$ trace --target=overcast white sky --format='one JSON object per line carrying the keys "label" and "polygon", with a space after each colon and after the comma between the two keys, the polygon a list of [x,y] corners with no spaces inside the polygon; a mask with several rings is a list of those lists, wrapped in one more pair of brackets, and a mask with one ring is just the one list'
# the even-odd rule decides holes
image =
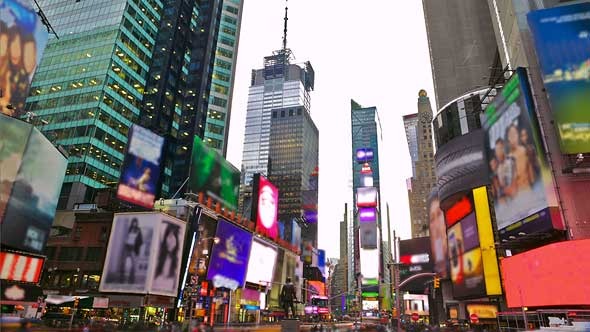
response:
{"label": "overcast white sky", "polygon": [[[428,48],[421,1],[366,0],[361,2],[353,2],[330,0],[289,0],[288,47],[292,49],[298,62],[310,61],[315,71],[315,90],[311,94],[311,114],[320,132],[319,219],[319,248],[327,250],[327,257],[339,257],[338,225],[343,218],[345,201],[352,205],[352,185],[350,103],[351,98],[366,107],[376,105],[382,122],[383,140],[380,144],[380,162],[383,220],[385,225],[385,206],[389,202],[392,227],[403,239],[410,238],[409,209],[405,179],[411,176],[411,164],[402,119],[403,115],[417,112],[418,90],[426,89],[434,109],[435,103]],[[239,168],[241,163],[247,100],[251,69],[261,69],[264,57],[281,47],[285,1],[279,0],[245,0],[241,28],[236,76],[233,99],[227,159]]]}

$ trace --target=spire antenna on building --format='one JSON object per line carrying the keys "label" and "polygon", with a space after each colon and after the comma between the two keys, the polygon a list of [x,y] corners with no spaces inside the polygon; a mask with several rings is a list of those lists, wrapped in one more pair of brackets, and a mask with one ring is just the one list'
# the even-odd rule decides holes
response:
{"label": "spire antenna on building", "polygon": [[287,47],[287,33],[288,15],[288,8],[287,4],[288,0],[286,0],[285,14],[284,19],[283,41],[283,51],[286,51]]}

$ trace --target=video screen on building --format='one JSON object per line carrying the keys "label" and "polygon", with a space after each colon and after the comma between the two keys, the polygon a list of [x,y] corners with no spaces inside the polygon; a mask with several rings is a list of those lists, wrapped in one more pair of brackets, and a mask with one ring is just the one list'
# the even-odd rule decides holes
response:
{"label": "video screen on building", "polygon": [[370,222],[364,222],[359,225],[360,246],[364,249],[373,249],[377,248],[379,242],[378,233],[377,222],[368,223]]}
{"label": "video screen on building", "polygon": [[440,201],[437,188],[436,187],[432,189],[427,202],[427,209],[429,217],[429,236],[431,244],[432,261],[434,265],[434,272],[436,272],[439,277],[444,278],[448,277],[448,264],[449,262],[448,257],[447,232],[444,213],[440,207]]}
{"label": "video screen on building", "polygon": [[255,240],[252,243],[251,251],[246,276],[246,281],[253,284],[266,285],[273,282],[273,278],[277,254],[277,250],[276,248]]}
{"label": "video screen on building", "polygon": [[149,130],[134,124],[130,129],[128,137],[127,151],[121,171],[120,179],[117,191],[117,198],[149,209],[153,208],[160,172],[161,156],[164,143],[164,139]]}
{"label": "video screen on building", "polygon": [[528,21],[533,37],[545,85],[559,137],[561,150],[564,154],[590,153],[590,92],[590,76],[589,72],[590,62],[590,38],[588,38],[590,21],[590,3],[587,2],[533,11],[527,14]]}
{"label": "video screen on building", "polygon": [[0,53],[3,53],[0,63],[0,105],[0,113],[14,117],[21,117],[25,112],[25,101],[29,94],[30,83],[40,61],[48,39],[48,31],[41,21],[40,17],[31,5],[32,1],[24,0],[14,0],[0,2]]}
{"label": "video screen on building", "polygon": [[39,283],[42,269],[45,260],[44,257],[39,257],[31,255],[26,255],[19,253],[1,251],[0,254],[0,279],[28,283]]}
{"label": "video screen on building", "polygon": [[207,275],[207,280],[212,280],[214,287],[219,288],[223,287],[233,290],[244,286],[245,282],[248,263],[253,237],[251,233],[225,220],[219,220],[217,227],[216,237],[219,238],[219,242],[213,245]]}
{"label": "video screen on building", "polygon": [[361,273],[364,279],[375,279],[379,277],[379,265],[380,267],[379,258],[379,254],[378,249],[364,249],[360,248],[360,261]]}
{"label": "video screen on building", "polygon": [[254,183],[253,190],[256,194],[255,199],[251,200],[253,204],[252,208],[253,216],[256,216],[256,231],[261,234],[270,238],[276,240],[278,236],[278,215],[279,193],[278,188],[272,184],[269,180],[260,174],[254,174]]}
{"label": "video screen on building", "polygon": [[356,192],[357,198],[357,207],[376,207],[378,200],[377,188],[373,187],[360,187],[356,189],[357,193]]}
{"label": "video screen on building", "polygon": [[202,192],[232,210],[237,210],[238,202],[240,179],[240,174],[239,170],[226,160],[216,151],[208,146],[196,135],[194,139],[191,158],[191,168],[189,182],[189,187],[192,192],[197,193]]}
{"label": "video screen on building", "polygon": [[[541,139],[531,95],[526,72],[523,68],[519,68],[487,108],[482,116],[482,123],[487,132],[488,164],[498,230],[502,230],[550,206],[557,206],[553,189],[552,176],[547,165],[543,144]],[[544,231],[548,229],[539,229],[535,231]]]}
{"label": "video screen on building", "polygon": [[368,207],[370,208],[359,208],[359,213],[358,211],[359,219],[361,223],[365,222],[372,223],[372,222],[376,222],[377,218],[377,212],[376,208],[372,208]]}
{"label": "video screen on building", "polygon": [[358,163],[367,163],[373,161],[374,153],[374,152],[372,148],[358,148],[360,149],[356,149],[356,159]]}
{"label": "video screen on building", "polygon": [[2,246],[33,253],[42,253],[54,219],[60,192],[66,172],[67,160],[39,130],[32,125],[0,113],[0,222],[2,226],[1,239]]}

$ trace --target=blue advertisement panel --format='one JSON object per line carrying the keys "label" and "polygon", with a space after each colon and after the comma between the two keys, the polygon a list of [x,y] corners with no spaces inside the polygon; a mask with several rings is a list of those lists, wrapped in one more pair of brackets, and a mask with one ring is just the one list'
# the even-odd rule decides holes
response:
{"label": "blue advertisement panel", "polygon": [[561,151],[568,154],[586,153],[590,151],[590,3],[586,2],[567,6],[560,6],[548,9],[533,11],[527,15],[543,76],[544,83],[548,94],[559,135]]}
{"label": "blue advertisement panel", "polygon": [[498,230],[502,230],[548,207],[557,205],[552,183],[552,176],[548,167],[537,121],[526,72],[522,67],[517,70],[494,100],[486,109],[482,117],[482,126],[487,130],[486,145],[488,152],[488,164]]}
{"label": "blue advertisement panel", "polygon": [[0,92],[0,113],[15,117],[21,116],[24,112],[25,99],[28,95],[31,80],[40,61],[47,42],[48,36],[47,28],[42,24],[40,18],[31,6],[32,0],[5,0],[0,2]]}
{"label": "blue advertisement panel", "polygon": [[130,130],[127,151],[121,173],[119,184],[117,191],[117,197],[123,200],[149,209],[153,208],[160,171],[161,155],[164,142],[163,138],[144,128],[137,125],[133,125]]}
{"label": "blue advertisement panel", "polygon": [[253,234],[224,220],[219,220],[217,228],[216,236],[220,241],[213,246],[207,274],[207,279],[211,280],[216,288],[224,287],[233,290],[244,286],[252,241]]}
{"label": "blue advertisement panel", "polygon": [[[67,160],[44,135],[31,125],[23,125],[22,121],[8,117],[0,114],[0,173],[7,169],[7,174],[0,175],[2,187],[6,184],[11,188],[8,198],[0,200],[6,202],[2,222],[1,245],[28,252],[42,253],[54,218],[60,191],[64,178],[67,165]],[[4,187],[0,193],[5,197]],[[26,146],[22,151],[23,141]]]}

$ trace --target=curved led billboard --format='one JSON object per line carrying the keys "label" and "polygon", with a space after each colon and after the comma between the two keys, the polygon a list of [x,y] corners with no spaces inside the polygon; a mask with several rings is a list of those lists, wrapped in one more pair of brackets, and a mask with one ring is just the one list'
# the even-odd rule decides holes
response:
{"label": "curved led billboard", "polygon": [[277,218],[278,214],[279,194],[278,189],[267,179],[258,173],[254,175],[254,181],[253,192],[257,194],[253,201],[252,214],[256,216],[256,228],[257,232],[270,238],[276,240],[278,236],[278,222]]}
{"label": "curved led billboard", "polygon": [[586,2],[567,6],[560,6],[548,9],[532,11],[527,16],[533,37],[545,85],[551,106],[552,113],[559,136],[561,151],[567,154],[585,153],[590,152],[590,92],[590,30],[590,3]]}
{"label": "curved led billboard", "polygon": [[501,268],[508,307],[541,307],[573,305],[588,305],[590,301],[590,261],[587,256],[590,251],[590,239],[559,242],[548,245],[513,256],[501,259]]}

